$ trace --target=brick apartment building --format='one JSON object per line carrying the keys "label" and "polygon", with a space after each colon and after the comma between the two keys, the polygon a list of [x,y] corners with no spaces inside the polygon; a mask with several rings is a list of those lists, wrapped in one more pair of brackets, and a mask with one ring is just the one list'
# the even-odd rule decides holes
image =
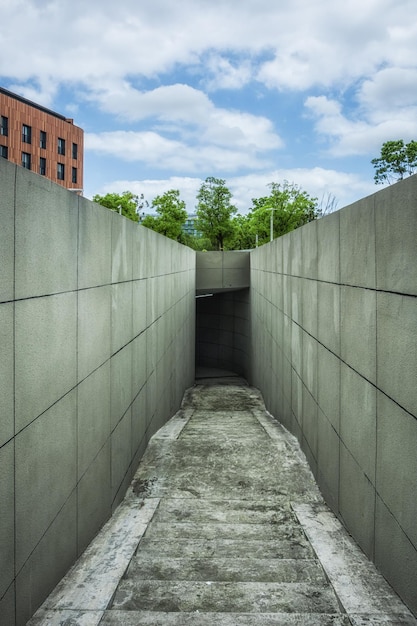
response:
{"label": "brick apartment building", "polygon": [[83,188],[83,161],[84,139],[83,130],[75,125],[72,120],[55,112],[0,87],[0,156],[44,176],[57,183],[69,189],[75,189],[80,193]]}

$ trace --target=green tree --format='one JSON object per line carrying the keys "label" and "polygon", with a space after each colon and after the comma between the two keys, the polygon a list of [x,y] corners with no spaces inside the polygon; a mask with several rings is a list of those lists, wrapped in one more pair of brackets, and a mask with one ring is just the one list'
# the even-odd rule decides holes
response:
{"label": "green tree", "polygon": [[405,176],[414,174],[417,169],[417,141],[413,140],[406,144],[401,140],[387,141],[382,145],[380,158],[373,158],[371,162],[374,166],[375,170],[374,180],[375,184],[379,184],[396,182],[403,179]]}
{"label": "green tree", "polygon": [[143,193],[139,196],[129,191],[125,191],[121,194],[113,193],[109,193],[103,196],[97,194],[93,196],[93,201],[111,210],[119,213],[133,221],[138,221],[138,214],[141,209],[148,204],[144,199]]}
{"label": "green tree", "polygon": [[237,209],[231,203],[232,194],[225,184],[225,180],[212,177],[208,177],[202,184],[197,195],[197,228],[202,232],[204,236],[210,240],[212,249],[224,250],[227,238],[233,237],[233,230],[232,215],[236,213]]}
{"label": "green tree", "polygon": [[154,216],[148,215],[142,221],[142,225],[179,242],[185,243],[185,237],[182,229],[187,217],[186,205],[184,201],[180,199],[180,191],[172,189],[159,196],[156,196],[153,200],[151,205],[158,215]]}
{"label": "green tree", "polygon": [[256,239],[255,233],[251,227],[251,219],[249,215],[238,214],[232,218],[233,233],[227,238],[227,248],[233,250],[247,250],[255,247]]}
{"label": "green tree", "polygon": [[182,237],[181,243],[197,251],[206,251],[211,249],[211,243],[209,239],[205,237],[199,237],[186,233],[184,233]]}
{"label": "green tree", "polygon": [[[252,199],[252,206],[248,215],[248,219],[245,224],[246,247],[253,247],[257,244],[261,245],[271,240],[271,222],[272,224],[272,239],[287,233],[319,217],[321,213],[318,203],[317,198],[312,197],[293,183],[284,180],[283,184],[273,182],[269,186],[271,190],[270,195]],[[248,241],[252,245],[247,245]]]}

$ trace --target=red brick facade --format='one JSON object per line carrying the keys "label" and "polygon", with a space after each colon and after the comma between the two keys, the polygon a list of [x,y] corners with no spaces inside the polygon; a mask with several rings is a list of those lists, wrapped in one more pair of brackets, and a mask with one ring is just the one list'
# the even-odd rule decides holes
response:
{"label": "red brick facade", "polygon": [[83,190],[83,162],[84,140],[83,130],[73,124],[73,120],[68,119],[63,116],[0,87],[0,156],[40,174],[69,189]]}

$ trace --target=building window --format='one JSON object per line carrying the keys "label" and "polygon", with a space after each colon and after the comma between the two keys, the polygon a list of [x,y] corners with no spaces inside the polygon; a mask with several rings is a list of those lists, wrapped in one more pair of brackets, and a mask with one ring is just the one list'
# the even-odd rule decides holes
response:
{"label": "building window", "polygon": [[78,157],[78,144],[76,143],[72,143],[72,157],[73,159],[77,159]]}
{"label": "building window", "polygon": [[23,152],[22,153],[22,166],[25,168],[30,170],[31,168],[31,156],[29,153]]}
{"label": "building window", "polygon": [[77,183],[77,169],[76,167],[72,167],[72,183]]}
{"label": "building window", "polygon": [[8,147],[6,146],[1,145],[0,148],[0,157],[2,157],[6,159],[8,159]]}
{"label": "building window", "polygon": [[41,129],[40,134],[40,148],[45,149],[46,149],[47,145],[47,135],[46,131],[42,131]]}
{"label": "building window", "polygon": [[32,129],[31,126],[29,126],[25,124],[23,124],[22,127],[22,141],[25,143],[31,144],[31,133]]}
{"label": "building window", "polygon": [[7,136],[8,136],[8,117],[2,116],[0,116],[0,135]]}
{"label": "building window", "polygon": [[61,163],[58,163],[57,166],[57,179],[60,180],[64,180],[65,178],[65,165]]}
{"label": "building window", "polygon": [[45,176],[46,174],[46,158],[42,157],[40,157],[39,168],[39,172],[40,174]]}
{"label": "building window", "polygon": [[61,155],[65,155],[65,140],[61,138],[58,138],[58,154]]}

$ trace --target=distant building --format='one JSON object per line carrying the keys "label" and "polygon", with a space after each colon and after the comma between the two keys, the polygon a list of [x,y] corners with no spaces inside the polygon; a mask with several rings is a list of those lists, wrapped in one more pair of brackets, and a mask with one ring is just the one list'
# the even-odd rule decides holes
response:
{"label": "distant building", "polygon": [[196,227],[197,215],[195,214],[189,214],[186,221],[185,222],[182,229],[185,233],[195,237],[202,237],[202,233]]}
{"label": "distant building", "polygon": [[59,114],[0,87],[0,156],[46,177],[54,182],[67,188],[82,192],[83,185],[84,133],[82,129],[74,125],[73,120]]}

